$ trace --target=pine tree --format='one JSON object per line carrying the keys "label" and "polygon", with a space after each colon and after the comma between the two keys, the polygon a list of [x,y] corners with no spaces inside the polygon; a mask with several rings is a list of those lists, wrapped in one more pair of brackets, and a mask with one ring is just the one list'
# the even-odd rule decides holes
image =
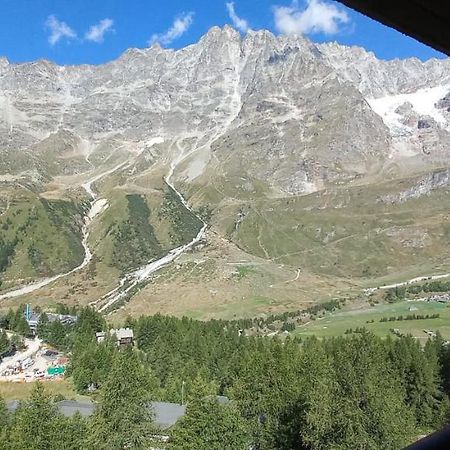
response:
{"label": "pine tree", "polygon": [[331,357],[326,352],[324,344],[313,337],[305,342],[301,359],[301,373],[299,382],[301,386],[301,393],[296,407],[297,417],[290,412],[292,424],[289,431],[286,435],[287,443],[303,442],[312,449],[330,448],[328,440],[333,438],[335,424],[334,407],[336,400],[338,386]]}
{"label": "pine tree", "polygon": [[55,425],[58,415],[56,408],[52,403],[49,396],[45,392],[42,384],[37,383],[32,392],[30,400],[27,401],[20,405],[15,415],[10,437],[11,446],[11,450],[47,450],[51,448],[57,448],[57,442],[55,442]]}
{"label": "pine tree", "polygon": [[259,339],[252,342],[247,348],[235,361],[237,368],[236,378],[230,391],[231,396],[236,400],[242,415],[247,420],[251,431],[254,444],[262,448],[273,448],[280,439],[280,420],[285,421],[285,411],[292,407],[298,395],[299,385],[299,347],[288,340],[284,345],[274,340]]}
{"label": "pine tree", "polygon": [[0,448],[3,450],[9,450],[9,419],[7,410],[6,405],[3,398],[0,395]]}
{"label": "pine tree", "polygon": [[450,346],[444,344],[444,340],[438,330],[435,338],[431,340],[428,340],[425,349],[430,355],[430,351],[436,355],[437,355],[439,368],[439,377],[443,393],[448,396],[450,395]]}
{"label": "pine tree", "polygon": [[6,405],[4,400],[3,397],[0,396],[0,430],[8,425],[8,415]]}
{"label": "pine tree", "polygon": [[31,331],[29,326],[24,316],[22,315],[16,319],[14,331],[18,333],[20,335],[26,337],[31,336]]}
{"label": "pine tree", "polygon": [[55,432],[54,441],[57,442],[57,446],[58,450],[89,450],[87,446],[87,442],[88,422],[77,412],[73,417],[69,418],[62,416],[57,417],[55,420]]}
{"label": "pine tree", "polygon": [[398,375],[390,363],[387,351],[381,339],[366,332],[351,338],[343,338],[332,341],[331,351],[337,385],[336,400],[333,406],[333,421],[334,429],[329,448],[341,448],[364,449],[370,448],[384,450],[402,448],[406,443],[408,438],[414,434],[414,422],[412,414],[404,402],[404,390]]}
{"label": "pine tree", "polygon": [[19,327],[19,324],[22,319],[25,319],[24,315],[25,311],[25,306],[26,305],[22,304],[14,311],[13,316],[11,321],[12,323],[12,330],[18,332],[17,328]]}
{"label": "pine tree", "polygon": [[11,345],[5,330],[0,330],[0,362],[3,354],[8,352],[10,349]]}
{"label": "pine tree", "polygon": [[442,428],[446,426],[450,423],[450,401],[449,397],[445,394],[441,400],[438,409],[436,413],[436,417],[435,424],[436,428]]}
{"label": "pine tree", "polygon": [[5,322],[6,328],[7,328],[12,331],[13,329],[14,331],[15,321],[15,313],[13,309],[11,307],[8,311],[8,312],[5,317]]}
{"label": "pine tree", "polygon": [[11,337],[10,342],[12,348],[16,350],[20,350],[24,348],[24,341],[22,337],[17,334],[13,334]]}
{"label": "pine tree", "polygon": [[436,419],[436,413],[438,410],[438,400],[441,396],[439,389],[439,371],[438,360],[430,344],[426,347],[426,351],[423,351],[418,341],[410,336],[395,341],[392,346],[391,353],[391,358],[395,368],[399,375],[405,389],[406,400],[407,404],[414,414],[416,418],[417,423],[422,426],[429,426],[434,424]]}
{"label": "pine tree", "polygon": [[56,320],[47,325],[47,342],[52,345],[59,349],[62,349],[66,347],[67,339],[66,340],[67,332],[66,327],[58,320]]}
{"label": "pine tree", "polygon": [[171,448],[175,450],[245,450],[249,448],[249,438],[244,421],[239,414],[238,410],[230,405],[220,405],[216,396],[208,394],[210,388],[202,379],[198,377],[193,384],[192,389],[193,393],[187,407],[186,415],[179,422],[175,427],[172,438],[172,444]]}
{"label": "pine tree", "polygon": [[44,342],[48,342],[48,332],[49,320],[47,315],[45,312],[40,315],[39,320],[37,327],[37,334],[41,340],[42,339]]}
{"label": "pine tree", "polygon": [[75,386],[78,392],[83,392],[91,385],[99,387],[105,382],[110,373],[116,349],[114,345],[108,340],[99,344],[95,340],[95,336],[82,334],[75,342],[68,374],[72,375]]}
{"label": "pine tree", "polygon": [[105,320],[102,315],[90,307],[84,307],[78,314],[78,319],[75,326],[75,329],[78,335],[96,336],[95,335],[96,332],[106,329],[106,324]]}
{"label": "pine tree", "polygon": [[152,412],[149,406],[152,395],[148,388],[149,384],[149,375],[140,362],[135,351],[128,347],[116,355],[109,377],[100,391],[99,403],[90,426],[90,434],[87,446],[100,450],[145,449],[149,446],[155,431]]}

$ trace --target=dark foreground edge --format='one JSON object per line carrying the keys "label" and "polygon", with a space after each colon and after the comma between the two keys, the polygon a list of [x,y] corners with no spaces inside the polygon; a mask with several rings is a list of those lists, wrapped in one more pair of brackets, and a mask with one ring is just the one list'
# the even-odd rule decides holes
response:
{"label": "dark foreground edge", "polygon": [[447,427],[428,436],[405,448],[404,450],[439,450],[450,449],[450,426]]}
{"label": "dark foreground edge", "polygon": [[450,56],[450,1],[446,0],[337,0],[341,3],[403,33],[407,34],[424,43]]}

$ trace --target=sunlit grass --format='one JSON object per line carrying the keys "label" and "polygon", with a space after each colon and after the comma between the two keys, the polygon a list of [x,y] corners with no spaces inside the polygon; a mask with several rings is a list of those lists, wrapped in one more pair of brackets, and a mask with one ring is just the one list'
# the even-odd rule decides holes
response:
{"label": "sunlit grass", "polygon": [[[32,382],[28,383],[22,382],[23,383],[13,382],[0,382],[0,396],[4,398],[6,401],[27,399],[30,395],[36,383]],[[42,382],[48,394],[52,396],[62,396],[66,399],[74,399],[79,400],[87,397],[77,394],[74,389],[71,379],[63,379],[61,380],[55,380]]]}

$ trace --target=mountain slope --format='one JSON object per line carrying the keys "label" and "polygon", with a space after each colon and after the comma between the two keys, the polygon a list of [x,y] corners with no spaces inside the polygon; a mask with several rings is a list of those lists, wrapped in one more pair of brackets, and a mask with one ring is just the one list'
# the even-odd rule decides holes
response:
{"label": "mountain slope", "polygon": [[[142,50],[130,49],[118,59],[102,66],[58,66],[46,61],[18,65],[0,62],[0,183],[24,187],[34,199],[66,199],[79,205],[89,200],[80,187],[96,177],[95,190],[106,206],[90,225],[89,242],[94,254],[89,275],[95,284],[78,301],[92,301],[115,286],[119,273],[135,270],[143,264],[192,239],[202,223],[169,190],[162,177],[170,177],[177,188],[210,223],[210,233],[216,233],[240,254],[264,259],[275,274],[278,263],[305,270],[312,277],[329,277],[359,286],[375,283],[386,277],[419,272],[425,261],[431,261],[430,270],[445,265],[446,227],[441,207],[449,186],[439,174],[450,166],[450,60],[407,60],[381,61],[365,50],[330,43],[317,45],[302,37],[277,37],[266,31],[250,32],[244,37],[229,27],[211,29],[198,43],[174,52],[157,46]],[[403,199],[404,184],[411,189],[422,180],[432,188],[424,197]],[[47,273],[55,273],[62,267],[43,246],[44,259],[48,261]],[[8,254],[8,237],[0,232],[3,253]],[[64,298],[70,289],[61,283],[57,290]],[[76,267],[77,258],[67,258],[67,267]],[[389,208],[376,197],[393,199]],[[257,295],[264,295],[264,289],[254,286]],[[6,265],[11,267],[14,259],[6,257]],[[81,249],[80,222],[77,241]]]}

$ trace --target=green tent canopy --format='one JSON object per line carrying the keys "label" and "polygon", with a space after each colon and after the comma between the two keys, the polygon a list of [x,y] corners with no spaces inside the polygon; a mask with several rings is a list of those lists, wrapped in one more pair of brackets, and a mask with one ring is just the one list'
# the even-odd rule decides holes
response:
{"label": "green tent canopy", "polygon": [[58,366],[54,367],[49,367],[47,370],[48,375],[61,375],[65,373],[65,367],[63,366]]}

